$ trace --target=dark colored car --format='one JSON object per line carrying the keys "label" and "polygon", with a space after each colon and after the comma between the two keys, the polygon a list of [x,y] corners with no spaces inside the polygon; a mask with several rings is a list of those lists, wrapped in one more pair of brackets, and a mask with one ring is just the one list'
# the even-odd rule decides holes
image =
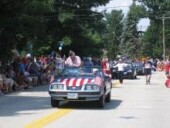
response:
{"label": "dark colored car", "polygon": [[137,74],[136,69],[131,62],[127,62],[126,64],[128,65],[124,67],[124,74],[123,72],[124,78],[131,79],[136,79],[137,78]]}
{"label": "dark colored car", "polygon": [[118,68],[116,67],[112,67],[110,68],[111,72],[111,75],[112,79],[118,79]]}
{"label": "dark colored car", "polygon": [[144,75],[144,66],[142,62],[133,62],[133,65],[136,69],[137,75]]}
{"label": "dark colored car", "polygon": [[[131,79],[136,79],[137,78],[137,74],[136,69],[131,62],[127,62],[125,63],[126,65],[124,68],[124,73],[123,74],[124,78]],[[118,79],[118,68],[113,66],[112,65],[111,70],[112,79]]]}
{"label": "dark colored car", "polygon": [[58,107],[60,101],[94,101],[100,107],[104,107],[105,101],[108,102],[110,102],[111,98],[111,92],[112,84],[111,79],[110,77],[105,75],[102,70],[101,67],[97,67],[92,66],[90,67],[75,68],[75,67],[70,68],[68,67],[64,69],[60,76],[59,76],[50,84],[49,89],[49,93],[51,97],[51,106],[54,107]]}

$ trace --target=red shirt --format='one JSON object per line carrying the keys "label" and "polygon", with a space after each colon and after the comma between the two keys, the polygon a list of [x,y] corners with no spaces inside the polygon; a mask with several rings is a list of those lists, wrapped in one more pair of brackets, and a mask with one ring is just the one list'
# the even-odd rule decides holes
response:
{"label": "red shirt", "polygon": [[165,84],[167,88],[170,88],[170,79],[167,79]]}
{"label": "red shirt", "polygon": [[106,61],[102,61],[101,64],[102,69],[107,69]]}
{"label": "red shirt", "polygon": [[170,69],[170,64],[167,64],[167,63],[164,65],[164,69],[167,73]]}

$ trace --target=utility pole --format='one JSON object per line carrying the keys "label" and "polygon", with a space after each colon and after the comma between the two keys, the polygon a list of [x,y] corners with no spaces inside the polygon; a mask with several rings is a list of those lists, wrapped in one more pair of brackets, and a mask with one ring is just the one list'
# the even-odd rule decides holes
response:
{"label": "utility pole", "polygon": [[163,15],[162,19],[162,23],[163,29],[162,27],[163,31],[163,39],[162,37],[163,41],[162,39],[163,45],[163,59],[165,62],[166,56],[166,52],[165,47],[166,49],[165,42],[165,16]]}
{"label": "utility pole", "polygon": [[161,19],[162,21],[162,22],[163,36],[162,34],[163,38],[162,36],[162,41],[163,45],[162,43],[163,47],[163,60],[166,60],[166,50],[165,37],[165,21],[166,19],[170,19],[170,17],[165,17],[164,13],[162,17],[158,17],[157,19]]}

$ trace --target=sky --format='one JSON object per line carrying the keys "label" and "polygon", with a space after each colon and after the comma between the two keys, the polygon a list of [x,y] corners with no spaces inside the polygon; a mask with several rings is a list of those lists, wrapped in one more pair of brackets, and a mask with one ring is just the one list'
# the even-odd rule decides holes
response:
{"label": "sky", "polygon": [[[98,8],[97,9],[99,12],[105,10],[107,11],[105,12],[111,12],[111,10],[116,9],[116,10],[120,10],[121,9],[125,15],[128,13],[129,8],[132,3],[132,0],[109,0],[111,1],[107,4],[105,5],[107,6],[101,6]],[[141,19],[138,25],[136,26],[138,26],[138,30],[145,31],[146,31],[147,28],[150,24],[150,22],[148,18],[145,18]]]}
{"label": "sky", "polygon": [[129,9],[129,7],[132,3],[132,0],[109,0],[111,1],[107,4],[105,5],[107,6],[101,6],[97,9],[100,11],[105,10],[108,12],[111,12],[111,10],[115,9],[119,10],[122,9],[124,14],[128,14],[127,13]]}

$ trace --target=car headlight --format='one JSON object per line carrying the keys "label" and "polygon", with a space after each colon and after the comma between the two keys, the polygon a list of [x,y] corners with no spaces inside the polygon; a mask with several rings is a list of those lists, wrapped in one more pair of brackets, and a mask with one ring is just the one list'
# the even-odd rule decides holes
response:
{"label": "car headlight", "polygon": [[89,84],[85,85],[85,90],[92,90],[99,91],[100,90],[100,86],[92,84]]}
{"label": "car headlight", "polygon": [[52,84],[51,87],[51,89],[63,90],[64,89],[64,85],[62,84]]}
{"label": "car headlight", "polygon": [[128,72],[132,72],[132,70],[128,70]]}

